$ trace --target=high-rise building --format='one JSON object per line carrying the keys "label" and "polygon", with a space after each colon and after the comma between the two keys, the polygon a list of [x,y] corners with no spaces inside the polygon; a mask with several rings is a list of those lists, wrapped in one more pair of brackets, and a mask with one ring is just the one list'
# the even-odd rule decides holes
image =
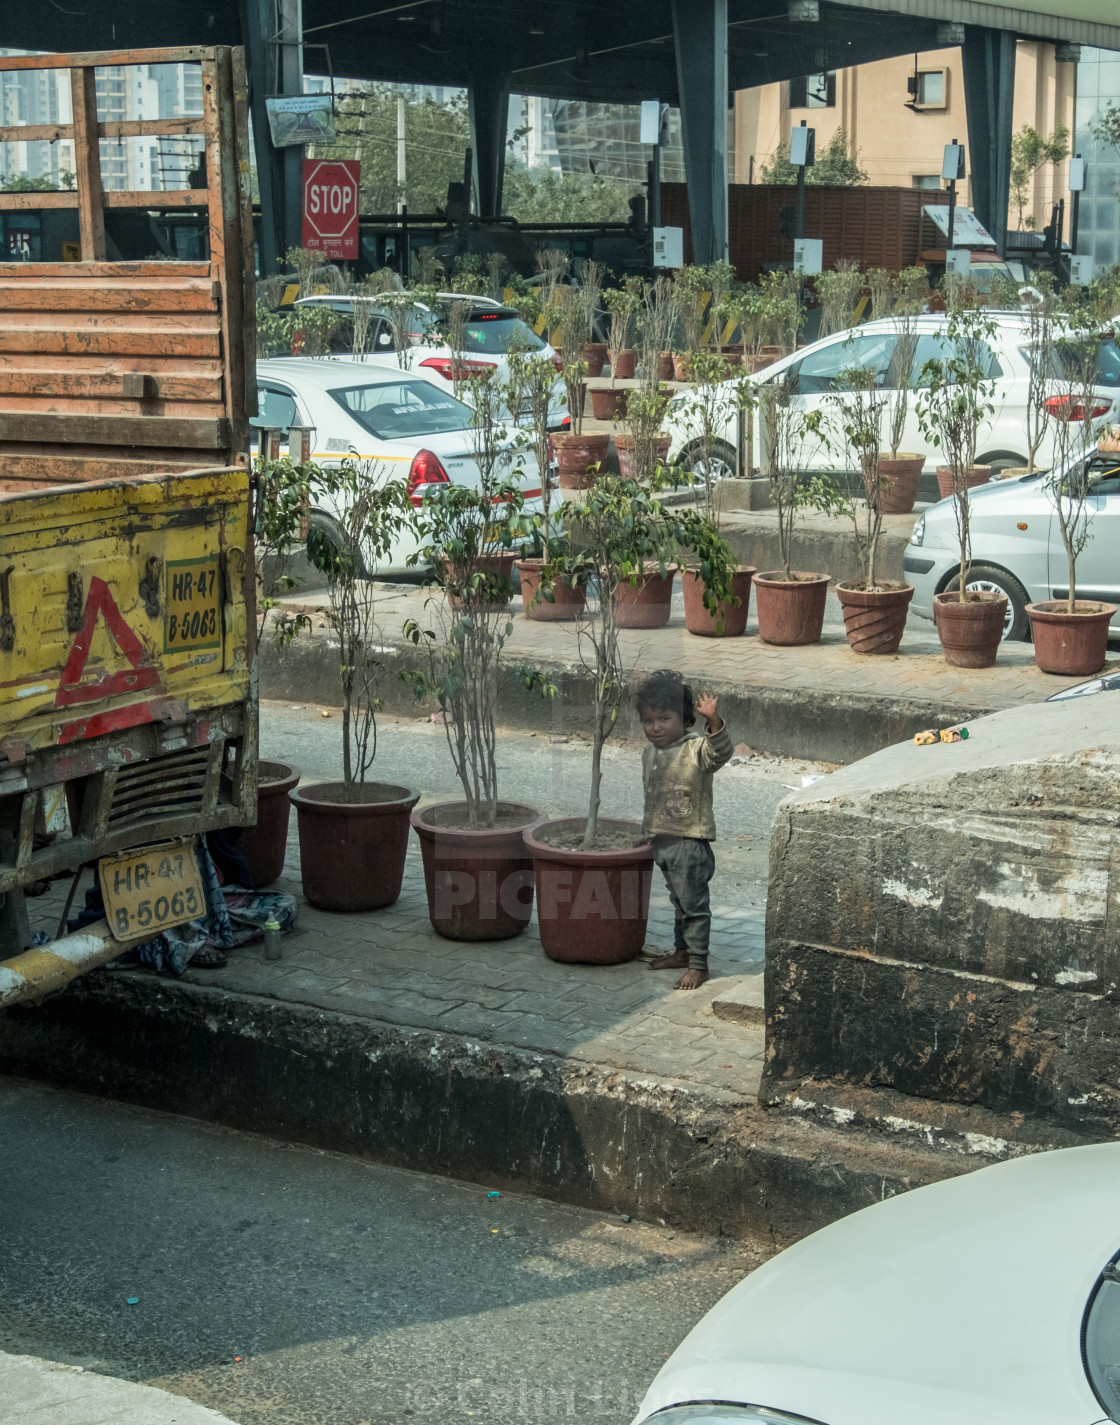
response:
{"label": "high-rise building", "polygon": [[1120,52],[1083,47],[1078,67],[1074,150],[1086,159],[1086,188],[1080,200],[1077,252],[1092,257],[1097,268],[1120,262],[1120,151],[1094,135],[1092,130],[1112,104],[1120,108]]}

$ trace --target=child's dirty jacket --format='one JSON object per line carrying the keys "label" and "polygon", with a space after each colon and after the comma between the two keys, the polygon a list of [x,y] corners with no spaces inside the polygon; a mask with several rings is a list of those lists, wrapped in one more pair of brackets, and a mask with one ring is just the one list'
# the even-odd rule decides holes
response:
{"label": "child's dirty jacket", "polygon": [[679,740],[664,749],[648,743],[643,752],[643,785],[645,801],[643,829],[649,835],[666,835],[711,840],[716,838],[713,804],[713,774],[731,758],[734,747],[725,721],[717,733],[703,735],[690,730]]}

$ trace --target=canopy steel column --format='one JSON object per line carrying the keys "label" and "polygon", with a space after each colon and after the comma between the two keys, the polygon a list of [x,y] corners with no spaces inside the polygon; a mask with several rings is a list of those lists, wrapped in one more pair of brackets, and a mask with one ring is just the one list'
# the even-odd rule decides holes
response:
{"label": "canopy steel column", "polygon": [[250,107],[261,209],[260,246],[260,268],[262,276],[282,269],[285,251],[300,245],[302,222],[302,146],[293,146],[279,151],[272,146],[265,102],[270,95],[303,93],[301,0],[242,0],[242,32],[245,38],[250,90]]}
{"label": "canopy steel column", "polygon": [[1009,199],[1016,43],[1014,33],[968,25],[962,51],[973,207],[979,220],[991,234],[1001,255],[1005,255]]}
{"label": "canopy steel column", "polygon": [[728,258],[728,160],[727,143],[728,115],[727,0],[672,0],[673,25],[694,263],[703,264]]}
{"label": "canopy steel column", "polygon": [[473,187],[476,213],[483,218],[501,217],[509,101],[509,76],[489,75],[472,81],[468,90],[469,121],[473,156]]}

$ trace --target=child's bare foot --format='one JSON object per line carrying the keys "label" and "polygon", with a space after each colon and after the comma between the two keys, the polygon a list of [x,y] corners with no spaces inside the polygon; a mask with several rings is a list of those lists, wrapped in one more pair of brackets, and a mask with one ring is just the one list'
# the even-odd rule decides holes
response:
{"label": "child's bare foot", "polygon": [[674,988],[678,990],[691,990],[701,987],[709,978],[709,971],[690,968],[676,983]]}
{"label": "child's bare foot", "polygon": [[651,961],[650,970],[662,970],[683,968],[687,969],[689,965],[689,959],[687,951],[676,951],[672,953],[663,955]]}

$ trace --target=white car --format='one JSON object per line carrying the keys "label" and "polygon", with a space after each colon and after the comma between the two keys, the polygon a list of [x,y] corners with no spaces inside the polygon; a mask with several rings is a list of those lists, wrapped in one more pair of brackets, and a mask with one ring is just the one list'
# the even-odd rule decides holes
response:
{"label": "white car", "polygon": [[[839,373],[856,368],[872,371],[876,387],[886,391],[896,379],[891,363],[898,335],[891,320],[881,319],[825,338],[773,363],[754,377],[756,386],[785,377],[797,394],[792,398],[796,408],[835,416],[837,401],[845,401],[844,391],[837,389]],[[994,381],[993,413],[981,423],[976,461],[993,467],[994,472],[1026,464],[1026,412],[1030,370],[1026,321],[1022,313],[991,310],[983,314],[996,328],[988,347],[988,376]],[[1109,336],[1101,337],[1098,348],[1093,421],[1102,425],[1120,418],[1120,346]],[[668,458],[688,464],[696,457],[699,432],[688,395],[682,394],[671,401],[663,428],[673,437]],[[910,373],[912,385],[920,386],[925,362],[949,354],[946,314],[929,314],[916,318],[918,341]],[[731,394],[723,398],[719,446],[713,454],[713,472],[719,479],[735,474],[736,422]],[[930,475],[944,459],[923,436],[916,415],[917,394],[912,391],[900,449],[925,455],[925,472]],[[847,465],[843,440],[833,440],[830,446],[810,438],[804,449],[807,469],[842,470]],[[754,436],[756,465],[765,465],[756,416]],[[1036,460],[1045,465],[1049,452],[1045,443]]]}
{"label": "white car", "polygon": [[1120,1143],[1107,1143],[1025,1156],[891,1198],[826,1227],[775,1257],[730,1291],[674,1352],[651,1385],[635,1420],[643,1425],[1091,1425],[1120,1418]]}
{"label": "white car", "polygon": [[[386,476],[406,479],[413,505],[419,507],[426,487],[449,483],[478,486],[479,473],[472,442],[471,410],[448,390],[435,388],[416,374],[353,359],[277,358],[257,362],[258,414],[253,423],[257,428],[287,430],[295,425],[314,429],[312,460],[323,465],[340,464],[349,453],[376,463]],[[529,513],[539,510],[541,487],[535,455],[518,433],[510,433],[508,466],[503,479],[518,471]],[[408,562],[419,546],[414,533],[406,531],[399,537],[387,560],[371,565],[369,572],[386,576],[415,570]],[[311,509],[311,528],[329,540],[337,529],[337,511],[325,504]]]}
{"label": "white car", "polygon": [[[967,588],[1004,593],[1008,599],[1004,638],[1025,638],[1030,624],[1025,610],[1028,602],[1059,599],[1068,596],[1068,563],[1055,508],[1047,489],[1050,477],[1035,474],[982,485],[969,492],[972,563]],[[1089,539],[1077,562],[1077,594],[1082,598],[1120,605],[1120,458],[1095,454],[1071,466],[1073,477],[1090,481],[1085,503]],[[910,609],[921,617],[933,619],[933,595],[958,588],[959,580],[959,547],[953,498],[936,503],[918,517],[903,557],[903,572],[916,589]],[[1111,627],[1111,636],[1120,638],[1120,613]]]}
{"label": "white car", "polygon": [[[490,298],[440,292],[441,303],[470,302],[470,313],[464,329],[465,360],[459,364],[468,373],[496,369],[502,381],[508,376],[508,352],[511,346],[551,359],[559,372],[560,362],[555,352],[515,311]],[[440,314],[420,301],[413,306],[408,324],[410,345],[405,355],[408,370],[438,386],[453,387],[453,351],[440,336]],[[299,300],[295,307],[326,306],[348,315],[359,301],[374,307],[367,362],[399,368],[390,313],[375,297],[341,294],[315,296]],[[557,430],[567,417],[565,389],[558,375],[554,388],[548,428]]]}

